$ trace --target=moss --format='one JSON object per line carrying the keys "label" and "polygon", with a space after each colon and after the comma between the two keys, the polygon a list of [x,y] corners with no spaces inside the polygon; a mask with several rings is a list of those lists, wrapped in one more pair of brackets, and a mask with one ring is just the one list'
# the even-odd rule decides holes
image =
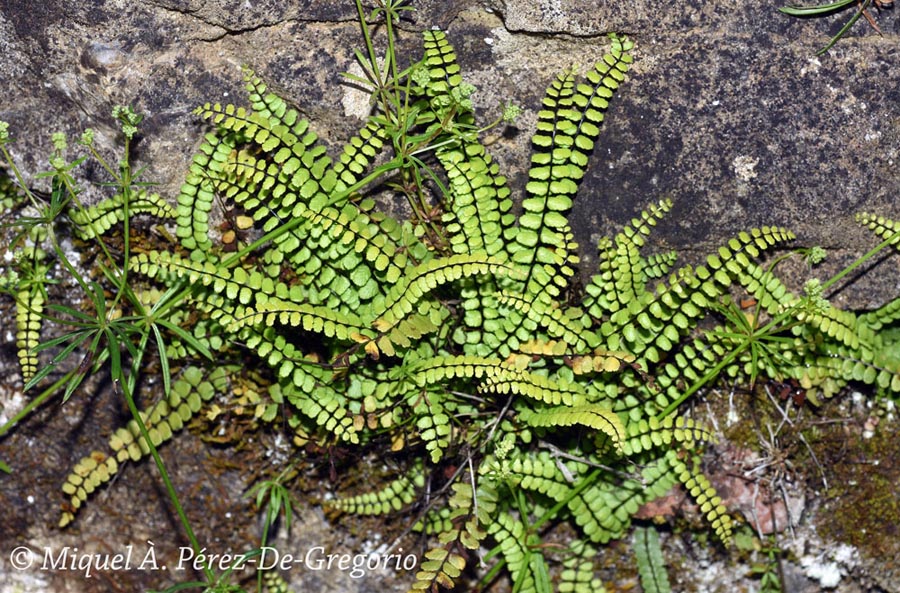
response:
{"label": "moss", "polygon": [[832,441],[827,452],[830,456],[825,462],[830,471],[828,501],[819,516],[817,528],[824,538],[842,541],[857,547],[862,555],[888,562],[896,562],[900,549],[900,499],[895,486],[900,480],[900,441],[889,427],[882,427],[872,438],[866,439],[860,434],[854,434],[840,442]]}

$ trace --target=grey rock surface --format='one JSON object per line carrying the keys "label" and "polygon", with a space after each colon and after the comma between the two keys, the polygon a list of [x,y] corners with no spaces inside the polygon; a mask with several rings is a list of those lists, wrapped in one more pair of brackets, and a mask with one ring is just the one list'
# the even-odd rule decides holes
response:
{"label": "grey rock surface", "polygon": [[[648,0],[623,3],[574,0],[510,0],[441,2],[420,0],[403,23],[405,48],[417,56],[419,29],[435,26],[447,29],[467,78],[480,88],[476,100],[486,122],[494,117],[503,101],[512,100],[528,108],[516,134],[506,134],[493,148],[505,169],[521,189],[535,110],[544,90],[558,71],[573,64],[587,67],[603,53],[608,31],[627,32],[637,43],[633,75],[611,110],[572,219],[588,262],[597,236],[610,233],[652,201],[671,196],[677,204],[656,235],[660,246],[676,248],[695,260],[738,230],[768,224],[794,229],[804,245],[820,244],[835,251],[823,276],[875,244],[851,219],[862,209],[897,217],[899,116],[897,110],[900,72],[892,66],[900,25],[894,11],[875,15],[885,36],[879,36],[862,21],[826,56],[814,55],[850,14],[803,21],[777,14],[773,5],[754,3],[690,2],[674,6]],[[139,3],[117,0],[83,3],[3,0],[0,21],[1,118],[10,122],[17,141],[12,149],[22,169],[33,174],[45,167],[50,131],[64,130],[76,137],[85,126],[97,129],[105,146],[115,144],[108,116],[113,103],[133,104],[147,115],[138,157],[150,167],[144,178],[160,183],[163,195],[174,196],[202,129],[190,110],[207,101],[242,101],[239,65],[248,64],[303,111],[326,142],[336,148],[360,123],[344,113],[349,90],[339,84],[339,73],[350,68],[360,40],[354,4],[321,0],[309,2],[171,0]],[[868,277],[864,286],[843,291],[841,305],[873,306],[896,293],[897,281],[874,287]]]}

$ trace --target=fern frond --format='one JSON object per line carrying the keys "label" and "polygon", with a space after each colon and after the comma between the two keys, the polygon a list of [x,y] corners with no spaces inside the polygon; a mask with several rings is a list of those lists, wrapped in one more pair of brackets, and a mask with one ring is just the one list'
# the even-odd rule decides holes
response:
{"label": "fern frond", "polygon": [[[587,295],[585,304],[594,316],[599,318],[623,309],[640,297],[645,293],[647,280],[652,276],[645,269],[647,260],[641,257],[640,250],[644,243],[644,239],[660,218],[672,208],[672,201],[667,198],[641,211],[640,218],[635,218],[618,233],[613,240],[601,240],[598,245],[599,253],[598,273],[585,288]],[[661,272],[662,268],[658,266],[654,272]]]}
{"label": "fern frond", "polygon": [[882,305],[877,309],[861,314],[859,318],[860,324],[873,330],[878,331],[900,320],[900,297]]}
{"label": "fern frond", "polygon": [[555,406],[559,405],[572,406],[587,401],[587,395],[583,386],[578,383],[574,383],[561,379],[557,381],[538,374],[522,370],[511,364],[505,363],[498,367],[497,372],[487,375],[485,380],[479,389],[484,392],[521,395],[546,404]]}
{"label": "fern frond", "polygon": [[870,213],[863,212],[856,215],[857,222],[871,231],[877,236],[885,240],[892,239],[891,243],[896,249],[900,243],[900,223],[894,220],[878,215]]}
{"label": "fern frond", "polygon": [[467,564],[463,554],[466,550],[477,550],[488,533],[480,525],[492,523],[496,507],[496,493],[488,486],[478,487],[475,492],[468,482],[456,482],[451,486],[452,493],[448,500],[449,512],[446,516],[447,528],[442,531],[438,538],[441,545],[426,552],[415,581],[408,591],[437,591],[438,586],[451,590]]}
{"label": "fern frond", "polygon": [[675,466],[677,455],[674,450],[668,450],[664,456],[644,466],[639,479],[629,478],[621,482],[599,480],[569,501],[568,506],[576,522],[591,541],[597,543],[607,543],[610,539],[621,538],[630,525],[631,519],[642,505],[664,495],[677,481]]}
{"label": "fern frond", "polygon": [[397,281],[385,297],[373,325],[377,329],[383,332],[388,330],[413,311],[417,304],[424,295],[439,286],[469,276],[481,274],[497,274],[510,273],[511,269],[500,261],[481,254],[457,254],[444,258],[435,258],[415,267]]}
{"label": "fern frond", "polygon": [[[398,280],[407,265],[407,254],[397,249],[396,245],[378,224],[374,222],[354,204],[348,202],[339,209],[331,207],[313,208],[302,213],[310,220],[309,227],[320,251],[328,256],[331,261],[339,262],[338,270],[350,275],[353,284],[361,290],[369,283],[373,272],[382,273],[386,283],[392,284]],[[305,264],[298,256],[305,257],[306,253],[285,255],[296,265]]]}
{"label": "fern frond", "polygon": [[635,357],[629,353],[608,351],[599,347],[591,353],[581,356],[576,356],[572,358],[568,364],[576,375],[617,372],[626,366],[630,366],[634,363]]}
{"label": "fern frond", "polygon": [[641,586],[644,593],[671,593],[671,587],[669,581],[665,562],[663,558],[657,530],[652,527],[635,527],[632,544],[636,559],[641,582]]}
{"label": "fern frond", "polygon": [[42,286],[36,284],[18,291],[15,295],[16,307],[16,340],[17,354],[22,374],[23,383],[27,383],[33,378],[37,371],[39,362],[36,350],[39,344],[43,313],[46,297]]}
{"label": "fern frond", "polygon": [[[281,383],[281,389],[284,399],[305,416],[314,421],[316,425],[324,429],[328,434],[355,445],[360,442],[359,434],[363,427],[351,410],[346,395],[338,391],[328,383],[324,374],[314,372],[310,366],[302,364],[298,357],[296,361],[286,357],[279,369],[279,375],[284,379]],[[285,348],[285,352],[290,353],[291,348]]]}
{"label": "fern frond", "polygon": [[324,507],[355,515],[383,515],[393,512],[397,512],[414,501],[417,493],[425,484],[425,478],[420,463],[406,473],[389,482],[381,489],[338,499],[323,501]]}
{"label": "fern frond", "polygon": [[305,330],[323,335],[328,338],[334,338],[340,341],[359,341],[374,339],[375,335],[359,317],[352,313],[339,312],[331,308],[287,301],[273,297],[248,310],[245,316],[235,321],[228,329],[232,331],[243,325],[252,325],[263,324],[268,327],[276,325],[294,327],[301,327]]}
{"label": "fern frond", "polygon": [[499,176],[499,169],[482,145],[472,141],[457,149],[439,151],[437,155],[447,174],[449,194],[442,219],[445,224],[448,239],[452,250],[456,253],[472,253],[483,252],[493,257],[505,257],[503,231],[511,222],[509,213],[512,203],[505,177]]}
{"label": "fern frond", "polygon": [[673,442],[679,443],[686,448],[690,448],[697,442],[716,442],[715,436],[707,429],[699,425],[692,419],[670,415],[661,420],[651,416],[649,420],[643,419],[638,422],[633,422],[628,424],[625,438],[622,444],[624,454],[629,457],[653,449],[662,449],[671,447]]}
{"label": "fern frond", "polygon": [[648,279],[660,279],[669,273],[677,259],[678,255],[676,251],[672,250],[667,252],[651,255],[645,258],[643,268],[644,273]]}
{"label": "fern frond", "polygon": [[[693,269],[689,267],[682,268],[670,277],[669,286],[658,286],[655,294],[635,294],[619,310],[614,310],[601,327],[601,335],[607,338],[606,347],[612,350],[622,350],[635,354],[640,364],[644,359],[656,364],[662,359],[664,353],[669,352],[709,309],[714,307],[718,299],[727,296],[727,292],[735,281],[747,278],[745,271],[752,268],[751,258],[757,258],[762,250],[794,237],[790,231],[774,227],[764,227],[748,232],[741,232],[707,258],[707,265]],[[602,315],[606,312],[598,299],[590,309],[591,315]],[[635,254],[628,257],[626,261],[640,261]],[[625,268],[623,275],[631,273]]]}
{"label": "fern frond", "polygon": [[[68,213],[75,225],[75,230],[79,237],[85,240],[91,239],[106,232],[114,225],[123,221],[125,215],[123,194],[117,194],[85,209],[73,209]],[[157,194],[149,194],[142,189],[131,196],[128,207],[130,215],[145,213],[160,218],[176,218],[176,212],[166,201]]]}
{"label": "fern frond", "polygon": [[459,118],[460,123],[471,124],[473,120],[470,107],[466,108],[463,104],[463,97],[455,95],[463,81],[454,48],[447,39],[443,31],[433,30],[423,32],[424,65],[428,73],[428,80],[424,89],[435,117],[439,121],[453,110],[454,116]]}
{"label": "fern frond", "polygon": [[622,81],[632,59],[629,53],[632,45],[627,39],[613,38],[613,48],[586,76],[587,81],[577,84],[571,71],[561,75],[548,90],[538,117],[537,131],[533,138],[536,151],[533,155],[526,189],[530,195],[523,200],[523,213],[519,218],[515,234],[515,242],[510,244],[511,259],[529,269],[525,284],[528,294],[557,296],[574,272],[574,264],[578,261],[566,216],[573,204],[573,199],[585,170],[609,100]]}
{"label": "fern frond", "polygon": [[556,501],[566,500],[572,489],[571,481],[577,476],[583,473],[586,468],[585,464],[568,461],[555,457],[549,451],[541,451],[536,454],[517,453],[508,458],[494,461],[489,467],[497,474],[516,487],[538,492]]}
{"label": "fern frond", "polygon": [[488,532],[495,540],[507,564],[513,582],[520,593],[538,593],[538,582],[544,575],[539,574],[538,564],[543,558],[532,563],[532,556],[541,556],[528,548],[528,538],[524,524],[518,519],[509,514],[501,513],[488,527]]}
{"label": "fern frond", "polygon": [[333,166],[338,181],[335,187],[335,192],[342,192],[360,181],[381,151],[388,138],[384,126],[375,118],[370,118],[362,129],[345,145],[341,154]]}
{"label": "fern frond", "polygon": [[830,304],[826,307],[803,307],[802,301],[795,315],[797,320],[804,323],[853,350],[857,350],[861,347],[859,329],[857,317],[853,312],[840,310]]}
{"label": "fern frond", "polygon": [[176,216],[176,235],[183,247],[189,251],[198,250],[205,252],[211,248],[212,244],[209,234],[209,217],[215,197],[214,176],[221,174],[222,168],[235,146],[233,137],[221,137],[209,132],[195,154],[177,199]]}
{"label": "fern frond", "polygon": [[504,292],[498,296],[498,302],[511,308],[524,316],[523,323],[518,333],[523,339],[539,328],[543,328],[549,337],[566,343],[572,353],[583,353],[599,345],[601,339],[593,332],[589,331],[581,320],[569,316],[570,311],[565,310],[555,303],[549,305],[539,300],[534,300],[523,294]]}
{"label": "fern frond", "polygon": [[255,319],[253,313],[271,297],[289,298],[290,292],[285,285],[276,282],[264,273],[254,270],[248,271],[241,267],[225,268],[212,259],[187,259],[175,253],[153,251],[134,255],[130,263],[132,270],[147,276],[170,282],[176,279],[185,279],[197,287],[206,287],[210,291],[205,293],[195,289],[195,298],[208,304],[207,310],[212,312],[212,319],[233,330],[239,330],[244,324],[240,321],[246,318]]}
{"label": "fern frond", "polygon": [[[153,445],[158,446],[167,441],[199,411],[203,402],[208,402],[217,393],[227,388],[228,374],[235,371],[235,367],[219,367],[208,374],[196,367],[187,367],[174,383],[168,396],[140,413]],[[63,512],[59,522],[59,527],[64,527],[74,520],[74,515],[90,495],[117,473],[120,464],[129,461],[137,461],[148,455],[150,450],[133,418],[126,426],[117,430],[109,439],[109,454],[95,451],[77,463],[62,486],[63,492],[68,495],[71,509]]]}
{"label": "fern frond", "polygon": [[7,278],[0,279],[0,287],[11,294],[15,303],[15,335],[17,356],[22,374],[23,382],[27,384],[37,373],[39,363],[37,349],[39,344],[44,310],[47,299],[45,284],[50,267],[46,252],[37,247],[28,246],[16,251],[17,270]]}
{"label": "fern frond", "polygon": [[570,554],[563,562],[563,569],[560,575],[558,589],[559,593],[607,593],[600,579],[595,576],[595,559],[598,554],[598,550],[580,538],[570,545]]}
{"label": "fern frond", "polygon": [[440,356],[424,359],[414,364],[411,370],[412,376],[419,386],[439,384],[446,380],[458,377],[479,378],[496,374],[500,372],[499,368],[502,360],[494,358],[484,358],[465,355],[461,356]]}
{"label": "fern frond", "polygon": [[732,520],[718,495],[706,476],[701,473],[695,460],[693,469],[689,469],[686,463],[679,459],[671,459],[672,467],[678,476],[678,480],[684,485],[690,495],[698,505],[701,512],[710,524],[718,537],[726,545],[730,542],[732,534]]}
{"label": "fern frond", "polygon": [[302,138],[302,143],[308,147],[315,143],[315,135],[309,136],[309,122],[305,119],[294,109],[290,108],[284,100],[275,93],[269,91],[265,82],[258,77],[252,69],[244,66],[243,74],[251,108],[262,117],[269,121],[288,129],[294,136]]}
{"label": "fern frond", "polygon": [[582,404],[573,406],[561,406],[537,410],[523,410],[519,412],[519,418],[529,426],[540,427],[571,426],[577,424],[598,430],[608,437],[613,447],[618,453],[622,453],[622,442],[625,437],[625,429],[617,414],[611,410],[598,404]]}
{"label": "fern frond", "polygon": [[459,554],[442,547],[430,549],[426,552],[416,575],[416,579],[410,588],[408,592],[421,591],[436,591],[438,586],[448,589],[453,589],[458,578],[465,567],[466,563],[465,558]]}

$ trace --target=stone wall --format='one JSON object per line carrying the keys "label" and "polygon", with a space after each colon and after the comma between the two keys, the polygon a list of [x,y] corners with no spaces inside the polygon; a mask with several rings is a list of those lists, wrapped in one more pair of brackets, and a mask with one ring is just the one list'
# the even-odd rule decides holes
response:
{"label": "stone wall", "polygon": [[[900,24],[896,11],[874,12],[884,36],[877,35],[862,19],[830,53],[816,58],[815,53],[850,15],[850,11],[826,19],[798,20],[777,13],[777,3],[701,1],[672,4],[641,0],[626,3],[576,0],[415,0],[417,11],[404,20],[404,43],[418,56],[418,31],[434,26],[446,29],[457,48],[466,78],[480,88],[475,98],[484,122],[494,118],[502,101],[511,100],[528,108],[516,133],[504,135],[493,147],[505,170],[521,188],[537,103],[556,72],[572,64],[589,65],[603,53],[608,30],[628,33],[637,43],[633,76],[613,105],[572,219],[588,260],[597,236],[612,232],[647,204],[667,196],[675,199],[676,209],[660,227],[658,244],[698,256],[739,230],[766,224],[794,228],[803,244],[821,244],[834,250],[830,271],[876,244],[851,221],[862,209],[900,218],[897,206],[900,70],[892,67]],[[299,107],[334,149],[358,126],[359,103],[340,82],[339,73],[350,68],[361,37],[351,1],[193,0],[96,0],[89,2],[2,0],[0,11],[0,118],[10,122],[16,141],[12,152],[23,169],[33,173],[45,168],[51,132],[63,129],[76,137],[85,127],[94,127],[105,146],[114,144],[108,113],[114,103],[131,103],[147,115],[138,159],[149,167],[144,179],[160,183],[160,191],[173,199],[203,128],[190,111],[203,101],[242,102],[240,64],[248,64]],[[838,296],[840,305],[871,306],[897,293],[896,262],[887,262],[878,273]]]}

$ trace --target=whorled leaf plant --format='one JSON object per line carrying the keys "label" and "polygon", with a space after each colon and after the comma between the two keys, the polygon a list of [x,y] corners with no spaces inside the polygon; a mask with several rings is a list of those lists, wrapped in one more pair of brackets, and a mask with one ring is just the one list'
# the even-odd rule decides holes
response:
{"label": "whorled leaf plant", "polygon": [[[116,469],[108,460],[137,459],[179,429],[215,392],[225,396],[235,384],[252,382],[256,417],[287,422],[295,443],[356,448],[393,459],[406,470],[367,491],[322,502],[335,513],[408,516],[413,527],[434,536],[411,586],[412,591],[454,587],[486,546],[491,549],[480,562],[495,561],[485,580],[505,567],[519,592],[550,590],[552,564],[560,560],[559,591],[602,591],[591,564],[598,546],[626,535],[637,509],[681,483],[722,542],[730,539],[733,521],[700,467],[700,446],[715,438],[709,429],[680,411],[685,399],[719,377],[797,379],[808,391],[831,395],[852,380],[900,392],[899,357],[886,355],[900,311],[897,300],[863,316],[838,310],[822,296],[837,277],[795,296],[762,261],[764,251],[794,238],[785,228],[765,227],[736,234],[700,265],[672,269],[676,255],[645,253],[654,225],[672,206],[667,199],[651,205],[616,234],[599,240],[599,268],[581,295],[572,288],[580,258],[568,218],[609,104],[629,71],[632,43],[612,35],[609,53],[582,75],[566,70],[551,85],[541,103],[521,212],[514,208],[513,191],[483,142],[453,48],[442,31],[425,32],[423,59],[403,68],[391,49],[386,65],[376,59],[360,5],[368,52],[358,54],[374,96],[374,112],[336,158],[329,156],[306,120],[247,69],[248,106],[205,104],[195,112],[213,126],[193,160],[174,209],[176,244],[132,254],[128,269],[177,295],[193,313],[162,355],[186,360],[166,397],[142,415],[144,430],[119,430],[110,441],[111,450],[77,465],[65,488],[76,508]],[[209,221],[217,199],[254,224],[243,244],[222,246]],[[413,220],[399,220],[383,212],[367,190],[374,181],[386,181],[411,202]],[[543,544],[549,529],[566,522],[579,534],[559,556]],[[861,221],[885,238],[882,248],[898,238],[893,222],[865,215]],[[736,288],[752,295],[757,304],[750,317],[729,305]],[[205,372],[194,357],[215,351],[219,369]],[[249,356],[260,362],[252,379],[235,364]],[[147,195],[148,207],[164,207]],[[388,25],[397,15],[384,10]],[[700,324],[712,317],[719,327]]]}

